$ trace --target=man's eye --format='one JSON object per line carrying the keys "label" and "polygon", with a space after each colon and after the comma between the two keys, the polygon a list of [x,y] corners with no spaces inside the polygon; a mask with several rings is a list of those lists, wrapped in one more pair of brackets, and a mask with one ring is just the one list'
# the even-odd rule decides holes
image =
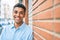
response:
{"label": "man's eye", "polygon": [[17,13],[17,11],[14,11],[14,13]]}
{"label": "man's eye", "polygon": [[23,12],[20,12],[20,14],[23,14]]}

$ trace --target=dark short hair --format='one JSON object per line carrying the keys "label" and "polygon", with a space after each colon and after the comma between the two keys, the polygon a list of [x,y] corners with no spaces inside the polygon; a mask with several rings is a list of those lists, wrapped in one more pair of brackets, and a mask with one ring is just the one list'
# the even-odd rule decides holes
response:
{"label": "dark short hair", "polygon": [[17,3],[15,6],[14,4],[13,11],[15,7],[19,7],[24,9],[24,13],[26,11],[26,7],[22,4],[21,3]]}

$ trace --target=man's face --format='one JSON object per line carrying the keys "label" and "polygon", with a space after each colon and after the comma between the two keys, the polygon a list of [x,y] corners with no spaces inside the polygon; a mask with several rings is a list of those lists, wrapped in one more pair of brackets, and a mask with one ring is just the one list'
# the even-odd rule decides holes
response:
{"label": "man's face", "polygon": [[13,10],[13,17],[15,22],[17,23],[21,23],[22,22],[25,15],[24,13],[25,13],[23,8],[17,7],[16,6]]}

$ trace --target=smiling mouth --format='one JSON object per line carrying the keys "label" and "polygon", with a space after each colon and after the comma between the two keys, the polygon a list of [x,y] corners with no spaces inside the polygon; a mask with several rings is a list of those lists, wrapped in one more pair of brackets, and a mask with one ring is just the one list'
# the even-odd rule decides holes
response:
{"label": "smiling mouth", "polygon": [[20,18],[16,16],[15,15],[15,19],[20,20]]}

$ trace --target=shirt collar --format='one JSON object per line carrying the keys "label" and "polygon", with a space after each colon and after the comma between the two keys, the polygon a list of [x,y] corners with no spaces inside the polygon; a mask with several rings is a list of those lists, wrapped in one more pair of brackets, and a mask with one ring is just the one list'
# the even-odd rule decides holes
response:
{"label": "shirt collar", "polygon": [[[18,29],[23,29],[25,25],[24,21],[23,24],[21,26],[20,25]],[[15,28],[14,24],[12,24],[11,27],[11,29]]]}

